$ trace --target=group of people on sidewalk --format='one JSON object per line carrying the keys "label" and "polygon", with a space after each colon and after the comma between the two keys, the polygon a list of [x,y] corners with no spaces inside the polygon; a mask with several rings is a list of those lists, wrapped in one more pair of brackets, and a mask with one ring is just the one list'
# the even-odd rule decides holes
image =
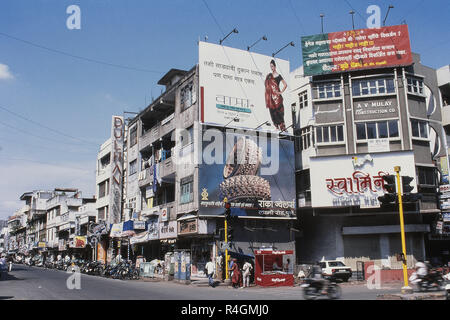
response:
{"label": "group of people on sidewalk", "polygon": [[[241,270],[238,262],[236,258],[235,258],[230,261],[228,270],[232,285],[233,288],[240,288],[249,287],[250,282],[250,278],[253,267],[251,263],[247,261],[243,265]],[[215,287],[214,276],[216,270],[215,265],[213,261],[209,261],[205,267],[207,273],[210,286]]]}

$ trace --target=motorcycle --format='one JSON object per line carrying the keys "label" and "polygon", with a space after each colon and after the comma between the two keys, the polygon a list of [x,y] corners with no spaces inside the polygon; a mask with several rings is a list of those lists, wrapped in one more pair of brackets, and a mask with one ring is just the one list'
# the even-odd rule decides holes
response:
{"label": "motorcycle", "polygon": [[447,273],[447,274],[443,276],[443,277],[446,282],[444,289],[445,291],[445,296],[446,300],[450,300],[450,273]]}
{"label": "motorcycle", "polygon": [[422,292],[427,291],[433,289],[440,290],[443,288],[445,281],[442,275],[442,273],[436,270],[431,269],[425,276],[420,276],[415,272],[411,275],[409,279],[411,283],[415,285],[418,291]]}
{"label": "motorcycle", "polygon": [[321,286],[318,280],[310,278],[306,278],[301,286],[303,288],[303,292],[304,298],[308,300],[312,300],[322,296],[326,296],[330,299],[339,299],[341,296],[341,287],[337,284],[338,280],[336,279],[325,280]]}

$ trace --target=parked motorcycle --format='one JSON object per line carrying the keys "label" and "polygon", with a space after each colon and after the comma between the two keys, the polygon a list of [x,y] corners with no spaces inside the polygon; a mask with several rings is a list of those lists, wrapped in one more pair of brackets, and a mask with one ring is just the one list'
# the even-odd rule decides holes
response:
{"label": "parked motorcycle", "polygon": [[322,296],[327,296],[331,299],[339,299],[341,296],[341,288],[337,283],[337,279],[325,280],[321,283],[317,280],[310,278],[306,278],[301,286],[303,289],[303,294],[306,300],[312,300]]}

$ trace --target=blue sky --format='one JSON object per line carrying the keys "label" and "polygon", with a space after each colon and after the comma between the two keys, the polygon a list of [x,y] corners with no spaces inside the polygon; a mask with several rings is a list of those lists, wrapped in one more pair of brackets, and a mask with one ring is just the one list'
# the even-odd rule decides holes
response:
{"label": "blue sky", "polygon": [[[210,42],[218,43],[222,37],[234,28],[239,29],[239,34],[233,34],[223,44],[243,49],[264,35],[268,36],[268,41],[260,41],[253,50],[259,53],[270,55],[292,40],[296,45],[281,52],[277,57],[289,60],[293,70],[301,65],[300,36],[321,33],[320,13],[324,13],[324,32],[351,30],[352,22],[349,11],[354,8],[355,28],[365,28],[367,16],[366,9],[370,4],[380,5],[382,21],[390,3],[395,6],[389,13],[386,25],[397,25],[404,20],[408,23],[412,50],[421,54],[422,63],[434,68],[449,64],[450,43],[448,34],[450,2],[417,0],[405,1],[318,0],[312,1],[285,0],[273,1],[252,0],[234,1],[199,0],[135,1],[77,0],[2,0],[0,4],[0,159],[0,219],[10,216],[21,204],[18,198],[24,192],[36,189],[52,189],[56,187],[79,187],[87,197],[95,194],[95,168],[96,154],[100,144],[110,136],[111,115],[122,115],[124,111],[139,111],[160,94],[163,88],[155,83],[171,68],[190,70],[198,61],[197,40],[206,36]],[[68,30],[66,8],[73,3],[81,8],[81,30]],[[46,50],[42,47],[112,64],[144,70],[140,71],[94,63]]]}

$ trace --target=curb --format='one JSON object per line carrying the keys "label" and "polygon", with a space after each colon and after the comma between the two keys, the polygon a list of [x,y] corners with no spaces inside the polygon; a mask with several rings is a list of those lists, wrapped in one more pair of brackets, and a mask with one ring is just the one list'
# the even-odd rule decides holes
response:
{"label": "curb", "polygon": [[377,300],[440,300],[444,298],[445,298],[445,293],[438,293],[420,294],[415,293],[411,294],[382,294],[377,296]]}

